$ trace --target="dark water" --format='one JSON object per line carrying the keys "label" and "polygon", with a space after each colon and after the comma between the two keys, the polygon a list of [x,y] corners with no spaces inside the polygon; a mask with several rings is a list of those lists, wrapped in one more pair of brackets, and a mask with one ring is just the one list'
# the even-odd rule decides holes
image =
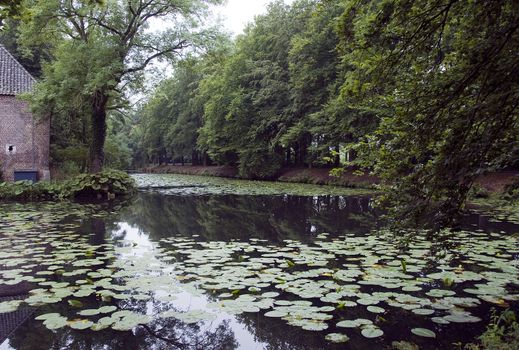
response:
{"label": "dark water", "polygon": [[[234,315],[221,314],[211,321],[188,324],[173,318],[161,319],[128,331],[115,331],[108,329],[95,332],[90,330],[74,330],[67,327],[49,331],[40,321],[33,319],[35,315],[50,312],[58,312],[72,319],[75,313],[66,302],[29,309],[35,311],[1,344],[0,349],[252,349],[381,349],[389,346],[392,341],[410,341],[425,349],[442,349],[455,348],[454,343],[471,341],[484,330],[490,316],[491,304],[484,302],[469,311],[483,320],[475,323],[455,323],[440,325],[433,323],[427,318],[399,308],[383,307],[387,310],[380,318],[360,307],[332,311],[333,319],[326,331],[308,331],[289,325],[284,320],[264,316],[265,311],[245,313]],[[289,240],[310,245],[324,233],[328,233],[327,240],[345,237],[364,237],[377,226],[377,213],[371,208],[369,197],[322,196],[318,197],[221,195],[181,196],[142,192],[131,202],[98,217],[73,213],[64,220],[54,224],[59,231],[66,225],[71,232],[79,233],[92,245],[117,245],[121,242],[132,249],[129,255],[162,256],[156,248],[156,244],[166,245],[168,239],[185,237],[197,243],[212,242],[261,242],[264,246],[280,247]],[[181,291],[169,307],[184,311],[195,307],[204,309],[209,302],[218,300],[217,294],[201,290],[192,294]],[[518,225],[503,222],[492,222],[488,217],[473,214],[466,217],[466,228],[475,231],[518,233]],[[384,331],[384,336],[371,339],[363,337],[357,329],[334,327],[338,320],[365,318],[374,319]],[[124,300],[112,301],[119,309],[133,309],[152,316],[168,308],[154,300]],[[325,341],[325,335],[334,332],[347,334],[351,340],[343,344],[335,344]],[[424,327],[435,331],[437,335],[435,339],[418,337],[408,331],[414,327]],[[106,305],[98,296],[93,295],[83,299],[84,308]],[[356,264],[355,258],[332,258],[328,267],[339,266],[344,263]],[[0,321],[8,330],[12,313],[0,314]],[[382,289],[375,286],[363,286],[361,291],[371,293]],[[517,286],[508,285],[509,293],[517,295]],[[461,283],[452,287],[457,292],[468,286]],[[328,305],[315,298],[310,300],[317,306]],[[46,208],[27,206],[27,210],[42,211]],[[517,310],[517,302],[511,301],[506,304]],[[424,271],[435,272],[437,267],[427,266]],[[517,265],[517,253],[509,259]],[[442,287],[433,283],[427,287]],[[388,242],[380,245],[383,251]],[[423,292],[416,292],[416,296],[423,296]],[[426,272],[417,272],[416,277]]]}

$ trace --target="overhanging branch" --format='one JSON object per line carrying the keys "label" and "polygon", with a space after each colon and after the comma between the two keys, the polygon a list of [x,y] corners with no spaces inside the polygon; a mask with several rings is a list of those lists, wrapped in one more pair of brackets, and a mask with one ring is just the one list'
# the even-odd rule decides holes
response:
{"label": "overhanging branch", "polygon": [[182,40],[173,47],[167,48],[168,49],[161,50],[150,56],[146,58],[144,62],[142,64],[132,67],[130,67],[124,70],[123,73],[124,74],[134,73],[140,71],[144,70],[151,61],[158,57],[163,56],[169,53],[173,53],[182,49],[187,48],[188,44],[186,40]]}

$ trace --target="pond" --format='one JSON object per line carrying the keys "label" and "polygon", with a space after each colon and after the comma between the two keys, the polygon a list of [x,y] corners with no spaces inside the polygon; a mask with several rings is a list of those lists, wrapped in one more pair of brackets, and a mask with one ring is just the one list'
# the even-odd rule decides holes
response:
{"label": "pond", "polygon": [[51,203],[27,204],[0,204],[0,323],[1,349],[377,349],[385,348],[395,341],[407,341],[418,345],[420,349],[455,348],[455,343],[471,341],[484,331],[493,309],[519,309],[519,257],[517,213],[472,213],[466,217],[464,230],[455,233],[446,231],[431,241],[422,233],[393,232],[378,226],[378,214],[365,191],[302,185],[266,183],[170,175],[136,175],[142,190],[131,200],[109,206]]}

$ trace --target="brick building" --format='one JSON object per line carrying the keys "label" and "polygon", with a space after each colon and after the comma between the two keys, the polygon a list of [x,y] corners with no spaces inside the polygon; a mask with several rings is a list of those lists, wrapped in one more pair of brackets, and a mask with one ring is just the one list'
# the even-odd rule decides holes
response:
{"label": "brick building", "polygon": [[18,175],[28,171],[36,171],[40,180],[49,180],[49,158],[50,120],[36,120],[29,111],[28,104],[16,97],[20,94],[30,92],[36,81],[4,47],[0,44],[0,174],[3,180],[12,181],[15,177],[15,171]]}

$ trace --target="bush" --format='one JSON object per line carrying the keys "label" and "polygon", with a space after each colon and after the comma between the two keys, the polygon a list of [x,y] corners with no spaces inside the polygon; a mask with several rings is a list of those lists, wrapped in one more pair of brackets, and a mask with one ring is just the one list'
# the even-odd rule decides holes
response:
{"label": "bush", "polygon": [[50,200],[59,199],[62,189],[60,184],[54,183],[41,182],[33,184],[29,181],[19,181],[11,183],[5,182],[0,183],[0,199],[7,200]]}
{"label": "bush", "polygon": [[71,180],[64,183],[63,193],[64,197],[73,198],[84,198],[111,199],[117,197],[126,195],[133,192],[135,184],[133,179],[126,173],[122,171],[112,170],[107,170],[94,174],[82,174]]}
{"label": "bush", "polygon": [[513,182],[512,183],[505,186],[504,190],[502,195],[503,199],[512,200],[519,200],[519,179],[518,179]]}
{"label": "bush", "polygon": [[245,150],[240,152],[239,175],[241,177],[251,179],[273,179],[282,166],[283,158],[280,154],[272,154],[266,150],[260,149],[254,150]]}
{"label": "bush", "polygon": [[68,180],[77,176],[82,173],[81,167],[76,163],[72,161],[66,161],[52,168],[52,179],[57,180]]}
{"label": "bush", "polygon": [[491,196],[490,195],[489,191],[485,189],[485,188],[478,184],[474,184],[471,188],[468,195],[469,198],[488,198]]}
{"label": "bush", "polygon": [[119,197],[123,197],[132,193],[135,187],[134,180],[127,174],[121,171],[111,170],[106,170],[95,174],[82,174],[70,180],[57,183],[41,182],[33,184],[27,181],[21,181],[13,183],[0,183],[0,199],[9,200],[51,200],[74,199],[97,199],[110,200]]}
{"label": "bush", "polygon": [[478,338],[479,342],[468,344],[463,347],[464,350],[506,350],[519,349],[519,324],[517,321],[515,313],[510,310],[506,310],[498,317],[494,311],[490,323],[488,326],[486,331]]}

